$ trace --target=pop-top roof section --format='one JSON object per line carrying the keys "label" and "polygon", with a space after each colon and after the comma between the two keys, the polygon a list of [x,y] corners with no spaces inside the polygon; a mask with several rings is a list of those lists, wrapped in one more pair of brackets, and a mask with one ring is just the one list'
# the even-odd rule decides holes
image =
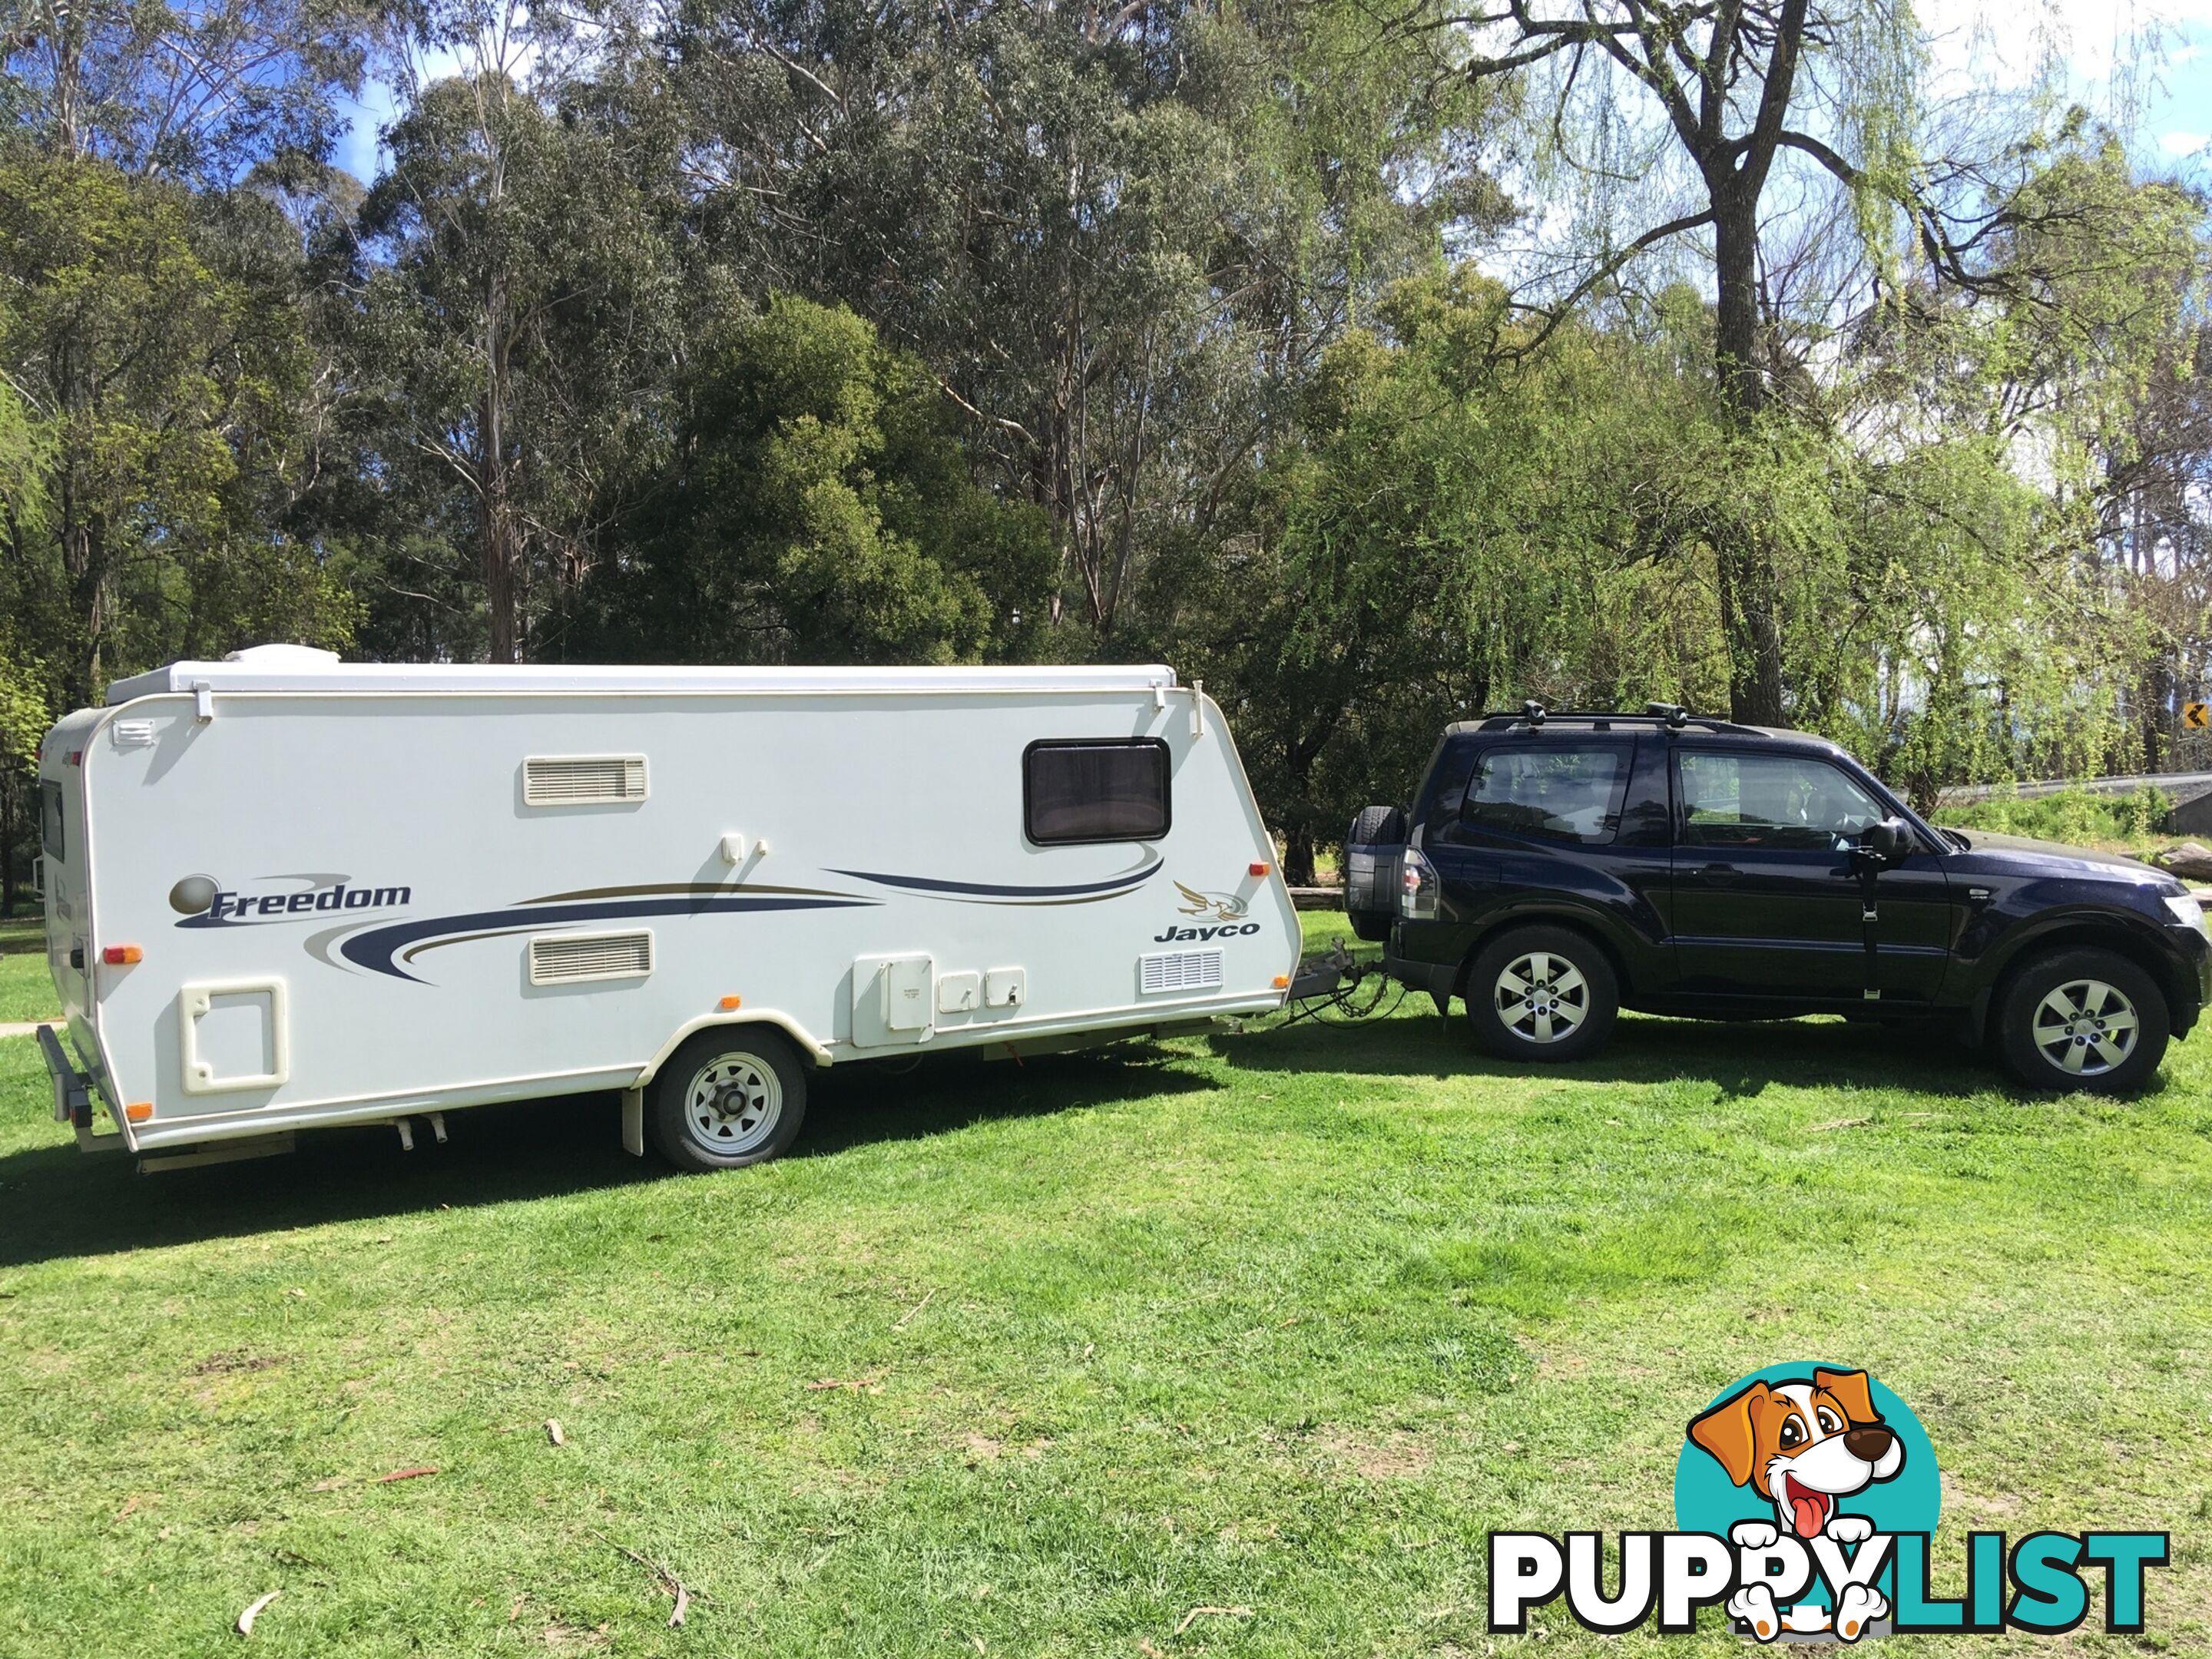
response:
{"label": "pop-top roof section", "polygon": [[181,661],[109,684],[105,700],[110,706],[161,694],[191,692],[203,685],[214,693],[339,692],[399,693],[620,693],[998,692],[1092,690],[1147,691],[1176,686],[1176,672],[1165,665],[891,667],[756,667],[347,663],[331,652],[289,644],[248,647],[215,662]]}

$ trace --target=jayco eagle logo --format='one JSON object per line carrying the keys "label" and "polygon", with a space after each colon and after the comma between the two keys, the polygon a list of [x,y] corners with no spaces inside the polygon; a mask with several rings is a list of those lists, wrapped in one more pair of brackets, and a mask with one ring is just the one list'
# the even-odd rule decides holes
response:
{"label": "jayco eagle logo", "polygon": [[179,880],[168,895],[169,905],[183,917],[177,927],[200,928],[308,919],[334,912],[405,907],[412,901],[410,886],[356,884],[349,874],[301,873],[258,878],[255,890],[228,890],[216,878],[198,873]]}
{"label": "jayco eagle logo", "polygon": [[1261,924],[1248,921],[1249,902],[1236,894],[1200,891],[1176,881],[1173,884],[1182,898],[1177,910],[1184,916],[1202,919],[1192,926],[1170,923],[1163,933],[1153,937],[1153,943],[1195,942],[1261,933]]}
{"label": "jayco eagle logo", "polygon": [[1613,1595],[1606,1595],[1601,1532],[1490,1534],[1490,1632],[1524,1634],[1529,1610],[1564,1595],[1568,1613],[1588,1630],[1619,1635],[1656,1617],[1662,1633],[1693,1632],[1698,1608],[1719,1604],[1735,1632],[1762,1645],[1779,1640],[1850,1644],[1887,1633],[2068,1633],[2091,1616],[2090,1574],[2103,1577],[2102,1629],[2119,1634],[2142,1631],[2145,1572],[2169,1559],[2165,1533],[2038,1531],[2008,1546],[2002,1532],[1968,1534],[1965,1595],[1938,1599],[1931,1590],[1931,1544],[1938,1524],[1940,1485],[1931,1443],[1905,1401],[1863,1370],[1816,1363],[1771,1366],[1732,1383],[1688,1422],[1675,1473],[1676,1532],[1620,1534]]}

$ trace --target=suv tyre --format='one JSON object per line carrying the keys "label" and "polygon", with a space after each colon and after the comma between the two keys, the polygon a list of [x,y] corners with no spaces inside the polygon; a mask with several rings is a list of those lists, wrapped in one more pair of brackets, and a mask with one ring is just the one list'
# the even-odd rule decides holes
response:
{"label": "suv tyre", "polygon": [[1595,1051],[1609,1035],[1619,1010],[1618,980],[1604,951],[1582,933],[1560,927],[1529,927],[1509,930],[1482,948],[1473,959],[1463,988],[1468,1018],[1478,1046],[1498,1057],[1550,1063],[1578,1060]]}
{"label": "suv tyre", "polygon": [[2026,1086],[2040,1091],[2077,1090],[2107,1095],[2130,1094],[2145,1087],[2163,1057],[2169,1037],[2169,1017],[2164,996],[2150,975],[2130,959],[2107,950],[2072,947],[2035,957],[2009,976],[1997,1006],[1996,1043],[2008,1069]]}

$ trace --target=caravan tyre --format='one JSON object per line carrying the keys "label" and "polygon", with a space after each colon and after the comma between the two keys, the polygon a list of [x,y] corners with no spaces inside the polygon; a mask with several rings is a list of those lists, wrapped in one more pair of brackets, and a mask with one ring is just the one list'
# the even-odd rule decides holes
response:
{"label": "caravan tyre", "polygon": [[684,1043],[664,1066],[655,1082],[652,1126],[654,1141],[664,1157],[680,1169],[702,1171],[741,1168],[776,1158],[793,1142],[803,1123],[806,1101],[806,1075],[789,1041],[767,1025],[746,1024],[705,1030]]}

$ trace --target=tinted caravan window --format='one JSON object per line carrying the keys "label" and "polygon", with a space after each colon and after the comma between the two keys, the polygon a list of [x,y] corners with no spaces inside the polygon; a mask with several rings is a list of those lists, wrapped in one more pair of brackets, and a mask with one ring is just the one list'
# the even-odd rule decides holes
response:
{"label": "tinted caravan window", "polygon": [[52,781],[40,783],[42,850],[46,856],[58,862],[66,862],[63,791],[60,785]]}
{"label": "tinted caravan window", "polygon": [[1024,755],[1026,833],[1031,842],[1044,844],[1156,838],[1166,834],[1171,817],[1167,744],[1153,738],[1132,741],[1048,740],[1031,744]]}

